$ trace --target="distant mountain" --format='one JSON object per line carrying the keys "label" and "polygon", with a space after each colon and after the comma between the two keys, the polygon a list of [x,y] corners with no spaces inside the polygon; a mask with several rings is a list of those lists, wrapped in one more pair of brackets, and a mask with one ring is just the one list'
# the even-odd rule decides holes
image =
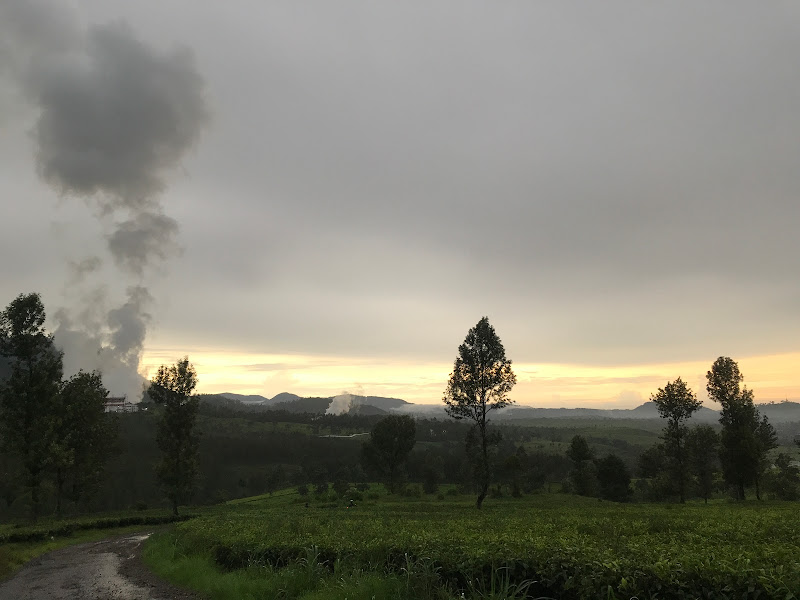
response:
{"label": "distant mountain", "polygon": [[298,395],[287,392],[282,393],[278,394],[270,399],[270,403],[279,403],[295,401],[302,399]]}
{"label": "distant mountain", "polygon": [[362,416],[369,415],[389,415],[390,413],[386,410],[377,407],[370,404],[359,404],[352,406],[347,414],[354,415],[358,415]]}
{"label": "distant mountain", "polygon": [[[335,414],[347,413],[364,415],[371,414],[414,414],[430,417],[444,417],[444,406],[440,404],[414,404],[398,398],[344,394],[332,397],[305,398],[289,392],[284,392],[270,398],[258,395],[246,395],[231,393],[224,393],[217,395],[228,400],[239,402],[247,406],[269,410],[283,410],[296,413],[306,412],[321,414],[328,412]],[[568,408],[542,408],[527,406],[513,405],[492,415],[499,420],[551,418],[643,419],[641,420],[660,419],[655,402],[649,401],[631,409]],[[800,403],[786,401],[778,403],[756,404],[762,415],[766,415],[772,423],[800,422]],[[704,406],[692,416],[692,422],[715,423],[719,420],[719,412]],[[0,362],[0,375],[3,366]]]}
{"label": "distant mountain", "polygon": [[771,423],[794,422],[800,422],[800,403],[788,401],[776,403],[756,404],[761,415],[766,415]]}
{"label": "distant mountain", "polygon": [[315,397],[308,398],[296,397],[296,399],[272,404],[266,407],[267,410],[282,410],[293,413],[309,413],[324,414],[327,410],[331,403],[332,399]]}
{"label": "distant mountain", "polygon": [[234,400],[241,402],[245,404],[266,404],[270,402],[269,399],[259,395],[244,395],[232,393],[221,393],[219,395],[229,399]]}

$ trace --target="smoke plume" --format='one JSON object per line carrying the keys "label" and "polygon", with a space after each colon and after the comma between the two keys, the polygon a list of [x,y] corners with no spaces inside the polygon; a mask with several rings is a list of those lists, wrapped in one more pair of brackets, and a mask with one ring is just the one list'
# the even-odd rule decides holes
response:
{"label": "smoke plume", "polygon": [[[62,309],[57,314],[56,342],[65,350],[65,366],[103,370],[105,382],[114,395],[124,393],[137,399],[142,387],[138,369],[150,317],[148,312],[153,300],[146,286],[148,271],[164,262],[178,250],[178,223],[165,213],[162,199],[169,174],[196,143],[208,119],[202,78],[196,69],[191,52],[183,48],[162,53],[139,40],[125,22],[82,28],[77,18],[60,3],[31,0],[5,0],[0,9],[0,73],[12,76],[23,92],[40,110],[33,133],[37,148],[37,166],[40,177],[63,196],[83,199],[94,207],[114,265],[129,283],[121,304],[107,308],[100,319],[96,310]],[[71,264],[72,275],[66,285],[87,285],[86,278],[100,269],[102,258],[93,256]],[[105,298],[105,291],[98,287],[92,293]]]}

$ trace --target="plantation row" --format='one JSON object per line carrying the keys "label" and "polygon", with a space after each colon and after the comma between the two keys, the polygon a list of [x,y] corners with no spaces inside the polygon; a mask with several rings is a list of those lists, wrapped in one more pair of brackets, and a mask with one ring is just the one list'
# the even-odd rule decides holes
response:
{"label": "plantation row", "polygon": [[204,516],[176,525],[181,544],[197,552],[210,552],[220,567],[236,570],[257,564],[287,566],[307,556],[310,548],[331,568],[338,560],[367,569],[399,572],[414,563],[436,571],[443,583],[462,590],[471,582],[487,581],[501,568],[517,583],[533,581],[528,594],[578,599],[587,598],[796,598],[800,587],[800,545],[794,504],[738,505],[727,504],[666,506],[621,505],[561,495],[493,501],[482,512],[468,509],[471,500],[421,501],[384,498],[349,508],[328,504],[305,505],[292,495],[233,506],[214,516]]}

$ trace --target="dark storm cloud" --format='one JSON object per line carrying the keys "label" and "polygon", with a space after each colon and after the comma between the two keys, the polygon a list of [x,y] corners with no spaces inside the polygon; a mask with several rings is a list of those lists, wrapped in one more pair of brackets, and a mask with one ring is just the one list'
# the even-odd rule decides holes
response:
{"label": "dark storm cloud", "polygon": [[42,111],[36,130],[40,170],[45,179],[64,193],[84,197],[97,194],[128,209],[138,210],[152,203],[155,195],[163,191],[165,174],[177,165],[187,151],[197,140],[207,118],[202,79],[195,68],[191,54],[185,50],[177,50],[167,54],[159,54],[136,39],[128,25],[117,23],[91,28],[87,34],[84,53],[72,60],[54,61],[37,74],[36,89]]}

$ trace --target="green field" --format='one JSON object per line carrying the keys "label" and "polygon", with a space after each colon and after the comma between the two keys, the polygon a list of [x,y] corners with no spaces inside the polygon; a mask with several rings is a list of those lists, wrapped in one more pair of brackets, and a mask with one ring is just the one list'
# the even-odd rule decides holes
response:
{"label": "green field", "polygon": [[[285,598],[310,598],[331,586],[331,576],[358,573],[366,581],[384,578],[392,595],[374,597],[429,598],[500,598],[515,597],[512,585],[521,585],[531,597],[574,598],[797,598],[800,593],[800,534],[796,503],[727,503],[672,505],[625,505],[557,494],[541,494],[518,499],[493,499],[477,512],[473,498],[447,495],[417,499],[370,494],[353,509],[340,502],[305,500],[289,489],[283,493],[217,507],[195,519],[174,526],[173,555],[200,557],[224,577],[236,573],[267,580],[297,571],[299,564],[309,568],[309,556],[323,576],[312,578]],[[340,596],[329,590],[320,597],[361,597],[356,591]],[[214,598],[231,597],[210,588],[203,590]],[[154,562],[165,573],[164,556]],[[492,586],[506,591],[492,594]]]}

